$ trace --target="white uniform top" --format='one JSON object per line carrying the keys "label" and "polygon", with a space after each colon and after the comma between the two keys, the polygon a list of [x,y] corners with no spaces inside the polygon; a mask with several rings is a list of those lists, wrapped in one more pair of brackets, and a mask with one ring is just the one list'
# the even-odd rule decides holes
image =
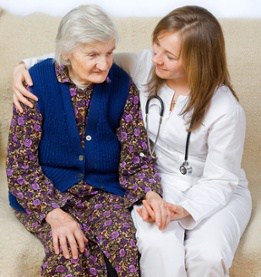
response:
{"label": "white uniform top", "polygon": [[[191,229],[204,219],[208,217],[226,205],[238,186],[247,187],[248,184],[244,172],[241,168],[241,160],[244,146],[245,128],[245,115],[243,109],[227,87],[223,86],[218,89],[214,95],[208,111],[200,128],[191,133],[189,147],[188,161],[192,169],[192,175],[182,175],[179,170],[180,167],[184,161],[187,133],[186,117],[180,115],[188,100],[188,96],[179,96],[176,104],[172,112],[168,111],[174,91],[165,84],[158,92],[164,103],[165,109],[159,137],[155,149],[157,160],[158,168],[161,174],[163,189],[165,185],[172,186],[183,192],[183,197],[178,204],[183,206],[192,216],[181,221],[181,225],[187,229]],[[145,107],[147,99],[146,85],[152,66],[152,51],[148,50],[135,54],[115,54],[115,62],[125,69],[132,77],[140,92],[141,105],[143,114],[143,118],[145,118]],[[150,103],[147,128],[150,139],[154,142],[159,125],[160,102],[156,99],[152,99]]]}
{"label": "white uniform top", "polygon": [[[243,109],[226,86],[220,87],[214,95],[209,109],[200,128],[191,133],[189,147],[188,161],[192,168],[192,175],[182,175],[179,170],[180,167],[184,161],[187,133],[186,117],[180,115],[188,100],[188,96],[179,96],[176,105],[172,112],[169,111],[171,100],[174,92],[165,84],[158,93],[164,102],[165,110],[161,127],[159,138],[155,148],[157,159],[158,168],[161,174],[163,189],[167,186],[171,186],[182,193],[183,197],[179,198],[178,204],[184,207],[191,215],[179,222],[186,229],[192,229],[200,222],[222,208],[227,204],[235,190],[243,187],[247,188],[248,184],[244,172],[241,168],[241,160],[244,146],[245,128],[245,115]],[[143,116],[145,119],[145,107],[147,99],[146,85],[152,66],[152,50],[145,50],[139,53],[127,53],[115,54],[114,61],[128,72],[139,89]],[[150,139],[154,141],[158,130],[159,122],[160,103],[155,99],[150,101],[149,115],[148,117],[149,123],[147,127]],[[50,55],[39,58],[24,60],[28,68],[41,59],[51,56]],[[163,197],[168,200],[168,194]]]}

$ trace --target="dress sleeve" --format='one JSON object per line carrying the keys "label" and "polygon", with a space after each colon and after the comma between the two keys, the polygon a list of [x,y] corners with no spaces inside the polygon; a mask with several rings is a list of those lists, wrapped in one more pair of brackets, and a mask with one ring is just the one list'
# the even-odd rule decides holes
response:
{"label": "dress sleeve", "polygon": [[209,217],[222,208],[229,202],[234,191],[240,182],[241,170],[241,163],[244,145],[245,131],[246,124],[244,111],[240,105],[238,105],[230,113],[222,115],[217,121],[213,123],[209,130],[208,141],[208,153],[204,168],[203,175],[193,187],[185,193],[184,200],[178,203],[185,208],[192,216],[180,221],[181,225],[187,229],[192,229],[204,219]]}
{"label": "dress sleeve", "polygon": [[63,206],[67,201],[66,196],[55,189],[51,181],[43,174],[38,158],[38,149],[42,133],[42,116],[35,106],[33,109],[23,106],[24,111],[22,114],[14,108],[10,127],[7,154],[7,168],[6,166],[8,184],[10,193],[15,196],[18,202],[25,210],[29,214],[35,217],[36,221],[40,222],[45,218],[48,212],[55,208]]}
{"label": "dress sleeve", "polygon": [[156,169],[156,161],[148,154],[147,135],[143,122],[140,107],[139,97],[137,89],[132,83],[130,89],[130,93],[126,103],[124,111],[118,131],[118,136],[121,143],[121,156],[119,168],[119,177],[121,186],[126,190],[125,195],[125,203],[129,208],[138,201],[144,198],[146,193],[149,191],[154,191],[160,194],[162,193],[159,174]]}

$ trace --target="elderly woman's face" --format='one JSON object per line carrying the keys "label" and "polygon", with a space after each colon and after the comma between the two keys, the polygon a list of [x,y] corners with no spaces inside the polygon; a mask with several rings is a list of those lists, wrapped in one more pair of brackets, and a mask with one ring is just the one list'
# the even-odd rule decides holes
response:
{"label": "elderly woman's face", "polygon": [[113,51],[115,48],[115,41],[113,38],[112,40],[90,44],[82,45],[76,48],[73,52],[64,56],[70,61],[70,65],[68,66],[70,78],[78,84],[100,83],[104,82],[112,65],[113,61]]}

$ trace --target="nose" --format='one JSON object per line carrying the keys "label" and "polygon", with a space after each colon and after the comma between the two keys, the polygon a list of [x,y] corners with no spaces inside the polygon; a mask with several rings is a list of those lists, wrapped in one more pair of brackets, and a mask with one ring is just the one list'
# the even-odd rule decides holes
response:
{"label": "nose", "polygon": [[109,59],[108,59],[105,57],[99,57],[101,58],[97,61],[96,66],[98,69],[104,71],[108,69],[109,65],[110,64]]}
{"label": "nose", "polygon": [[153,60],[153,61],[155,64],[159,64],[159,65],[163,64],[163,62],[162,55],[158,52],[156,53],[154,53]]}

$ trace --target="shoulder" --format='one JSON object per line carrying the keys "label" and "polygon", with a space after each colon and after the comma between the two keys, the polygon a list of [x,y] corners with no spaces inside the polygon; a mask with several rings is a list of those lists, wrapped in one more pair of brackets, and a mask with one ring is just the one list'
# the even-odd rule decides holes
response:
{"label": "shoulder", "polygon": [[153,65],[152,59],[153,57],[153,53],[151,49],[146,49],[138,53],[137,54],[137,58],[136,69],[133,75],[133,79],[139,90],[141,94],[146,93],[147,84],[150,78],[150,75],[152,71]]}
{"label": "shoulder", "polygon": [[150,72],[153,65],[152,59],[153,57],[153,53],[152,49],[145,49],[135,55],[137,56],[137,72],[140,73],[143,71],[144,72],[147,74]]}
{"label": "shoulder", "polygon": [[129,77],[129,74],[123,69],[116,64],[114,62],[109,72],[109,76],[112,77],[124,76]]}
{"label": "shoulder", "polygon": [[31,91],[40,98],[39,97],[42,92],[43,96],[49,95],[52,90],[53,92],[55,88],[58,83],[57,81],[57,77],[55,69],[55,61],[52,59],[46,59],[36,64],[32,67],[30,68],[29,72],[33,82],[33,86],[31,87]]}
{"label": "shoulder", "polygon": [[49,58],[47,59],[46,59],[42,61],[41,61],[33,66],[29,69],[30,74],[36,73],[39,72],[45,71],[49,69],[50,70],[54,70],[55,66],[55,62],[54,59],[50,58]]}
{"label": "shoulder", "polygon": [[239,118],[243,119],[245,116],[244,110],[238,101],[234,96],[230,89],[226,86],[220,86],[216,91],[211,101],[210,106],[205,119],[206,121],[215,122],[221,118],[229,120],[235,119],[239,119]]}
{"label": "shoulder", "polygon": [[236,110],[241,109],[239,110],[243,110],[242,107],[238,101],[235,97],[230,89],[226,86],[220,86],[216,91],[211,101],[210,108],[216,111],[220,111],[220,113],[232,113]]}
{"label": "shoulder", "polygon": [[30,68],[30,70],[34,68],[41,68],[50,66],[54,67],[55,61],[55,60],[51,58],[46,58],[48,59],[45,59],[41,61],[40,62],[35,64],[35,65]]}

